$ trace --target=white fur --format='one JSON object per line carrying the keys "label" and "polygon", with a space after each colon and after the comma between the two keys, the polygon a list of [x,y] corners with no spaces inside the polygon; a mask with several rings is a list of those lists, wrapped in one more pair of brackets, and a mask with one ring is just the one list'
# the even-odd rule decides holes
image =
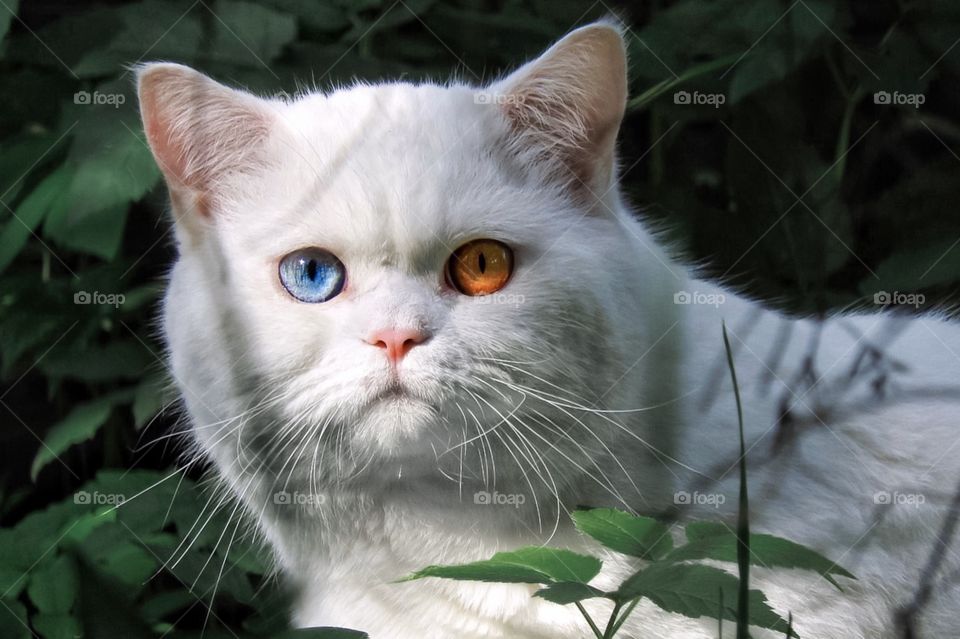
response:
{"label": "white fur", "polygon": [[[841,324],[874,334],[881,315],[827,321],[816,355],[813,389],[796,381],[815,323],[796,321],[789,340],[776,341],[784,320],[728,292],[719,306],[673,304],[677,291],[719,294],[721,290],[690,277],[625,208],[616,187],[599,193],[590,210],[545,169],[499,144],[514,134],[498,106],[475,99],[477,88],[396,83],[349,88],[257,103],[274,120],[255,169],[219,174],[216,209],[209,221],[178,225],[181,250],[166,298],[164,324],[173,369],[194,426],[194,438],[270,541],[286,577],[300,592],[294,620],[301,626],[336,625],[363,629],[375,639],[585,637],[588,631],[575,610],[530,597],[535,587],[429,581],[390,583],[424,565],[481,560],[496,551],[541,543],[600,552],[571,529],[566,511],[584,503],[660,512],[705,475],[719,482],[702,490],[727,497],[725,505],[686,514],[733,521],[736,507],[736,414],[720,334],[722,318],[730,330],[746,406],[753,527],[813,546],[859,575],[840,592],[808,572],[755,568],[754,582],[782,615],[792,612],[801,637],[893,637],[893,611],[913,593],[960,473],[956,461],[960,330],[937,318],[913,321],[898,338],[881,345],[910,368],[893,375],[885,400],[877,399],[861,376],[847,389],[841,382],[859,347]],[[515,276],[494,299],[468,298],[444,286],[443,266],[453,250],[472,238],[499,238],[516,252]],[[324,304],[299,304],[277,282],[277,260],[308,245],[332,250],[348,268],[344,293]],[[410,325],[429,330],[431,340],[411,350],[400,371],[408,393],[401,399],[382,396],[391,385],[387,359],[362,338],[380,327]],[[715,622],[666,614],[644,601],[622,634],[627,637],[716,637]],[[922,618],[927,636],[948,636],[960,597],[952,584],[941,587]],[[787,396],[797,437],[774,457],[775,418]],[[883,491],[925,495],[923,506],[892,505],[878,524],[874,494]],[[521,507],[474,504],[474,494],[483,490],[525,495]],[[599,582],[610,585],[636,567],[611,554]],[[314,496],[317,504],[294,506],[274,503],[277,492]],[[945,554],[943,575],[960,565],[952,549]],[[229,150],[231,131],[223,130],[215,148]],[[769,352],[782,343],[782,359]]]}

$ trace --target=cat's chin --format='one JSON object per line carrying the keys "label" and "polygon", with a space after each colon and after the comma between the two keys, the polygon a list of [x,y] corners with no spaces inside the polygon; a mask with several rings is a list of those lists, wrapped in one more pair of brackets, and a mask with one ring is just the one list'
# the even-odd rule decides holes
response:
{"label": "cat's chin", "polygon": [[398,386],[377,395],[367,403],[355,428],[355,435],[365,447],[383,458],[393,458],[422,457],[425,451],[431,450],[425,440],[432,428],[438,421],[438,410],[430,403]]}

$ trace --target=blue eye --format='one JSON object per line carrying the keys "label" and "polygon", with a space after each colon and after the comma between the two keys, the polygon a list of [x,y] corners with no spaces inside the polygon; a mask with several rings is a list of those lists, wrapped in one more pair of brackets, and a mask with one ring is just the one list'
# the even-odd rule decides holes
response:
{"label": "blue eye", "polygon": [[338,258],[328,251],[317,248],[308,248],[295,251],[282,258],[279,265],[279,278],[284,287],[294,298],[306,303],[320,303],[330,300],[342,291],[345,279],[345,268]]}

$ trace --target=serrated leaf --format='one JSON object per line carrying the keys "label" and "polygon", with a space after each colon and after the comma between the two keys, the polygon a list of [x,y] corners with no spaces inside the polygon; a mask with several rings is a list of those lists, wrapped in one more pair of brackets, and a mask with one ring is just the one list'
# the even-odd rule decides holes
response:
{"label": "serrated leaf", "polygon": [[4,4],[4,10],[0,12],[0,40],[2,40],[8,31],[10,26],[16,15],[18,10],[19,0],[8,0]]}
{"label": "serrated leaf", "polygon": [[603,597],[606,596],[604,592],[596,588],[580,582],[560,582],[551,584],[546,587],[536,591],[533,596],[539,597],[558,604],[565,605],[591,598]]}
{"label": "serrated leaf", "polygon": [[426,577],[436,577],[460,580],[511,583],[551,583],[555,581],[570,581],[584,583],[588,582],[599,573],[602,563],[599,559],[565,550],[542,547],[526,547],[515,551],[496,553],[491,559],[459,565],[439,565],[429,566],[406,577],[403,581],[418,579]]}
{"label": "serrated leaf", "polygon": [[64,167],[60,167],[43,179],[17,207],[13,218],[8,220],[0,233],[0,272],[6,269],[19,253],[40,223],[50,210],[51,206],[65,191],[72,178],[72,173]]}
{"label": "serrated leaf", "polygon": [[87,78],[114,75],[122,71],[125,65],[139,61],[144,54],[144,43],[152,43],[149,53],[151,59],[156,60],[192,62],[195,58],[203,37],[200,19],[201,11],[184,12],[184,7],[174,3],[155,0],[148,0],[114,8],[115,15],[123,25],[104,46],[87,49],[72,69],[80,78]]}
{"label": "serrated leaf", "polygon": [[46,561],[31,573],[27,591],[30,599],[41,612],[56,615],[65,615],[70,612],[78,595],[78,574],[74,560],[68,555],[58,555],[50,561]]}
{"label": "serrated leaf", "polygon": [[[654,563],[628,578],[621,586],[616,595],[625,602],[640,597],[645,597],[664,610],[693,618],[716,618],[719,611],[723,612],[723,618],[733,621],[737,620],[736,600],[739,581],[736,577],[713,567],[693,564]],[[788,623],[771,609],[762,592],[750,589],[749,596],[750,625],[784,632]],[[723,608],[719,607],[722,590]]]}
{"label": "serrated leaf", "polygon": [[948,237],[938,241],[932,241],[922,246],[898,250],[880,264],[876,271],[878,279],[872,278],[863,282],[860,288],[867,296],[882,291],[891,293],[895,291],[906,293],[916,291],[920,288],[954,284],[960,279],[960,245],[955,237]]}
{"label": "serrated leaf", "polygon": [[54,379],[64,377],[78,379],[88,382],[101,382],[122,379],[136,379],[151,371],[157,361],[155,357],[144,345],[134,338],[128,339],[116,338],[102,346],[75,344],[67,348],[57,348],[44,358],[38,366],[48,376]]}
{"label": "serrated leaf", "polygon": [[151,376],[137,386],[132,408],[135,428],[140,429],[145,425],[156,415],[161,412],[167,398],[163,384],[164,377],[158,376]]}
{"label": "serrated leaf", "polygon": [[130,401],[133,396],[132,389],[111,394],[75,407],[64,419],[53,425],[45,435],[43,445],[36,455],[31,466],[31,479],[35,482],[40,470],[74,445],[92,438],[107,420],[115,405]]}
{"label": "serrated leaf", "polygon": [[83,631],[77,619],[68,614],[56,613],[45,613],[41,612],[32,618],[33,625],[44,639],[76,639],[83,636]]}
{"label": "serrated leaf", "polygon": [[[59,246],[112,260],[119,251],[129,205],[139,200],[159,182],[160,174],[146,143],[134,104],[136,100],[130,81],[116,80],[97,86],[88,96],[87,102],[71,105],[66,117],[78,121],[66,162],[74,173],[68,189],[57,201],[44,224],[44,235]],[[114,102],[98,101],[94,96],[102,96]]]}
{"label": "serrated leaf", "polygon": [[[734,71],[729,90],[729,103],[735,104],[748,95],[770,84],[781,80],[798,68],[808,57],[818,51],[816,44],[819,38],[826,35],[835,14],[834,4],[820,0],[808,0],[803,3],[794,3],[785,15],[778,16],[778,20],[771,23],[770,32],[766,33],[756,42],[759,46],[743,59]],[[775,5],[774,0],[765,0],[768,4]]]}
{"label": "serrated leaf", "polygon": [[[813,550],[791,541],[768,534],[750,534],[750,563],[754,566],[804,569],[813,571],[821,575],[837,588],[842,590],[834,575],[855,579],[853,575],[834,562]],[[680,561],[710,559],[733,562],[737,561],[737,539],[734,533],[724,525],[710,522],[698,522],[687,525],[686,532],[689,543],[674,550],[665,557],[664,561]]]}
{"label": "serrated leaf", "polygon": [[4,597],[8,599],[16,599],[28,582],[28,575],[21,570],[2,567],[0,570],[0,592],[5,593]]}
{"label": "serrated leaf", "polygon": [[645,559],[658,559],[671,550],[672,542],[667,526],[651,518],[632,515],[623,511],[607,508],[574,511],[572,515],[576,527],[605,546],[618,552]]}
{"label": "serrated leaf", "polygon": [[239,0],[218,0],[211,9],[215,15],[213,40],[209,49],[210,55],[216,60],[258,68],[262,68],[279,55],[284,46],[293,41],[296,36],[296,20],[290,15],[283,14],[261,5]]}
{"label": "serrated leaf", "polygon": [[351,26],[349,17],[344,9],[333,4],[312,2],[312,0],[264,0],[263,4],[266,4],[281,12],[291,14],[297,18],[302,25],[313,31],[323,33],[333,33]]}
{"label": "serrated leaf", "polygon": [[0,636],[12,639],[32,639],[33,635],[27,624],[27,614],[26,607],[20,602],[5,599],[0,607]]}

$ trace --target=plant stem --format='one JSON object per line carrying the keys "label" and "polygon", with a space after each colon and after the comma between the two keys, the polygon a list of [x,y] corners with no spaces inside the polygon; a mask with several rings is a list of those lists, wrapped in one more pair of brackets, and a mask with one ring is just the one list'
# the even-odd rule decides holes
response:
{"label": "plant stem", "polygon": [[612,610],[607,624],[603,634],[603,639],[611,639],[614,638],[616,622],[623,602],[617,601]]}
{"label": "plant stem", "polygon": [[596,639],[605,639],[603,634],[596,625],[583,606],[580,602],[575,602],[576,607],[578,608],[584,617],[593,633]]}
{"label": "plant stem", "polygon": [[640,598],[636,598],[629,604],[621,615],[619,619],[615,624],[613,630],[613,635],[610,636],[615,636],[628,617],[640,601]]}

